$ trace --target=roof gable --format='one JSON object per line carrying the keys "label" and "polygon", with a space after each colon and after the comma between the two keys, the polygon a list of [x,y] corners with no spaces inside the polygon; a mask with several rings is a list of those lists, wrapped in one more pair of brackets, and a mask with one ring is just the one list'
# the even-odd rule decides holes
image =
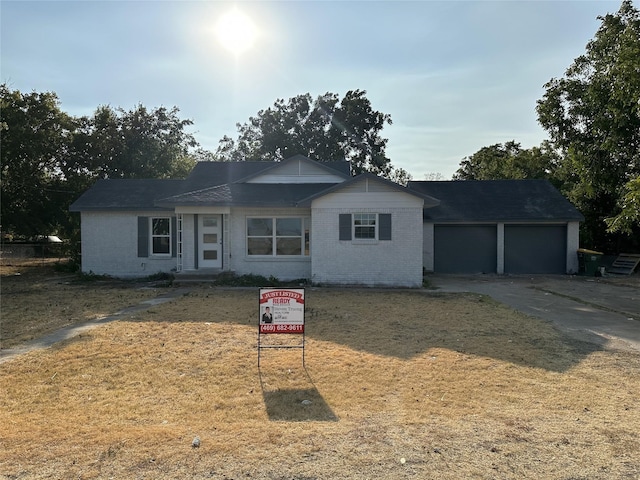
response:
{"label": "roof gable", "polygon": [[424,211],[424,219],[428,221],[483,222],[508,221],[512,222],[523,221],[581,221],[585,219],[570,202],[547,180],[530,179],[532,180],[504,180],[425,181],[417,181],[409,182],[408,188],[426,194],[431,195],[441,200],[440,205]]}
{"label": "roof gable", "polygon": [[393,191],[402,192],[424,200],[424,207],[428,208],[439,204],[439,200],[429,195],[424,194],[418,191],[408,189],[408,188],[396,183],[378,176],[371,173],[363,173],[348,180],[342,183],[331,186],[300,201],[300,206],[310,206],[312,201],[320,197],[333,193],[347,191],[349,190],[363,192],[370,192]]}
{"label": "roof gable", "polygon": [[310,159],[302,155],[296,155],[280,162],[269,162],[270,166],[264,170],[252,174],[236,181],[240,183],[337,183],[342,182],[350,177],[350,165],[348,161],[332,162],[318,162]]}

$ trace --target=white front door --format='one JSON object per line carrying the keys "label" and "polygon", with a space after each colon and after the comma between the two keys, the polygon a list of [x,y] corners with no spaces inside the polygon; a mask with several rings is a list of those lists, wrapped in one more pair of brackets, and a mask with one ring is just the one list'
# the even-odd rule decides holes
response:
{"label": "white front door", "polygon": [[222,268],[222,216],[213,214],[205,214],[199,215],[198,236],[199,259],[198,268]]}

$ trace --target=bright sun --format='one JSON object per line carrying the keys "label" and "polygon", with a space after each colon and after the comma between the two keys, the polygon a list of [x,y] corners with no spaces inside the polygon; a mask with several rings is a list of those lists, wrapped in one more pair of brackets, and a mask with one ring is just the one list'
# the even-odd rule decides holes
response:
{"label": "bright sun", "polygon": [[255,42],[257,35],[257,30],[255,25],[249,17],[235,8],[222,16],[219,20],[216,26],[216,34],[222,46],[234,54],[238,55],[246,51],[252,47]]}

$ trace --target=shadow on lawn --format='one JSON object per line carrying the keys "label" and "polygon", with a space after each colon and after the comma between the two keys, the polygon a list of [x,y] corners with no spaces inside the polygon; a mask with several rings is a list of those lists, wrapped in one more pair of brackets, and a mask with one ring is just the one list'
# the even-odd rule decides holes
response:
{"label": "shadow on lawn", "polygon": [[[548,322],[516,312],[484,295],[474,294],[444,293],[426,294],[422,291],[410,291],[346,289],[308,289],[306,296],[306,341],[328,342],[362,352],[407,360],[426,354],[430,349],[441,348],[469,355],[490,358],[519,365],[559,372],[565,371],[580,363],[587,356],[603,348],[595,342],[576,340],[563,333]],[[142,321],[159,321],[228,324],[257,328],[257,290],[227,289],[207,289],[192,291],[166,306],[154,305],[138,318]],[[284,393],[266,389],[265,400],[275,418],[290,415],[285,412],[278,414],[276,406]],[[309,390],[309,384],[293,390],[306,394]],[[312,354],[313,346],[307,345],[308,353]],[[324,412],[319,418],[332,417]],[[129,309],[124,316],[128,317],[133,312]],[[102,322],[120,318],[115,316]]]}
{"label": "shadow on lawn", "polygon": [[302,367],[302,372],[298,369],[279,369],[259,370],[260,380],[265,405],[268,416],[271,421],[305,422],[310,421],[337,422],[338,418],[324,399],[313,383],[306,369]]}
{"label": "shadow on lawn", "polygon": [[[586,356],[603,349],[597,342],[576,340],[556,328],[549,322],[517,312],[487,296],[475,293],[427,293],[423,291],[360,289],[308,288],[305,295],[305,334],[308,341],[329,342],[363,352],[408,360],[426,354],[430,349],[441,348],[469,355],[491,358],[524,366],[560,372],[565,371],[580,363]],[[257,290],[208,288],[194,291],[171,303],[168,310],[160,310],[145,317],[145,321],[169,315],[173,322],[205,322],[240,325],[258,329]],[[306,345],[309,353],[313,347]]]}
{"label": "shadow on lawn", "polygon": [[[353,305],[340,311],[325,307],[313,307],[307,313],[306,327],[307,335],[313,339],[341,344],[360,351],[408,360],[421,355],[433,348],[442,348],[469,355],[491,358],[524,366],[559,372],[565,371],[580,363],[587,356],[602,349],[596,338],[591,342],[576,340],[556,328],[549,322],[516,312],[484,295],[451,293],[426,295],[418,292],[398,292],[399,308],[383,304],[367,309],[367,301],[375,305],[375,294],[365,291],[358,295]],[[316,304],[314,295],[308,302],[311,306]]]}

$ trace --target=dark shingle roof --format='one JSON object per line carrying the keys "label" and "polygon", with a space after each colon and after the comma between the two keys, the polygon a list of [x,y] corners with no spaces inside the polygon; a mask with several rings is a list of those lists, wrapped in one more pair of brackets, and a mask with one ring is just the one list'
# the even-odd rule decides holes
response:
{"label": "dark shingle roof", "polygon": [[[198,162],[187,179],[117,179],[99,180],[70,206],[70,211],[75,212],[94,210],[147,210],[172,208],[175,204],[157,203],[158,200],[179,196],[180,205],[195,205],[194,201],[198,198],[210,205],[231,205],[230,200],[235,205],[292,205],[298,200],[314,194],[331,185],[323,184],[310,184],[269,186],[257,184],[243,187],[233,183],[242,179],[249,178],[278,166],[279,162]],[[334,162],[323,162],[318,165],[330,171],[334,170],[340,176],[348,177],[350,165],[346,160]],[[214,187],[218,187],[223,185],[232,185],[227,188],[227,195],[221,189],[214,191]],[[284,161],[303,159],[312,162],[302,156],[296,156]]]}
{"label": "dark shingle roof", "polygon": [[215,206],[245,206],[268,207],[291,207],[298,206],[298,202],[310,196],[333,187],[334,184],[256,184],[232,183],[177,195],[159,200],[158,205],[167,207],[200,205]]}
{"label": "dark shingle roof", "polygon": [[424,219],[433,222],[488,222],[503,221],[507,222],[556,221],[581,221],[585,219],[570,202],[547,180],[488,180],[484,181],[417,181],[409,182],[408,188],[441,200],[440,205],[424,210]]}
{"label": "dark shingle roof", "polygon": [[104,179],[98,181],[86,191],[70,206],[69,211],[76,212],[94,210],[161,210],[155,204],[155,200],[181,192],[184,180],[160,179]]}

